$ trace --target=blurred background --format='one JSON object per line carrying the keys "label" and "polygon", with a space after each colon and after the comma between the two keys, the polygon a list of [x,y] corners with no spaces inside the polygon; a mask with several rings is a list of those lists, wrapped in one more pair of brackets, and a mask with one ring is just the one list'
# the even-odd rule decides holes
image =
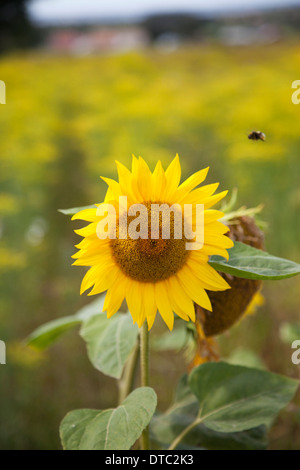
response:
{"label": "blurred background", "polygon": [[[0,337],[7,344],[7,364],[0,366],[0,449],[60,449],[58,426],[64,415],[74,408],[104,408],[114,406],[117,395],[116,383],[95,371],[87,358],[84,343],[75,331],[68,333],[64,339],[44,353],[32,351],[24,345],[24,339],[38,326],[47,321],[74,313],[91,299],[78,296],[84,268],[71,267],[74,244],[80,240],[72,231],[78,226],[56,210],[101,201],[106,189],[98,175],[116,177],[115,158],[128,165],[132,154],[143,156],[153,169],[158,158],[166,165],[179,152],[185,177],[207,165],[211,167],[207,182],[220,181],[220,190],[238,188],[238,207],[265,204],[260,217],[267,225],[265,232],[267,251],[300,262],[300,184],[300,106],[292,103],[292,82],[300,78],[300,2],[262,0],[242,3],[238,1],[117,1],[34,0],[30,1],[2,1],[0,5],[0,79],[6,83],[6,104],[0,104]],[[291,362],[291,348],[279,337],[282,322],[299,322],[300,291],[298,278],[263,284],[264,303],[255,315],[249,316],[221,337],[220,344],[224,357],[246,350],[259,358],[269,370],[299,378],[299,368]],[[177,380],[187,367],[180,352],[155,352],[152,359],[152,385],[159,393],[159,407],[163,410],[169,405]],[[269,449],[300,449],[299,396],[277,419],[270,434]],[[266,142],[248,140],[247,135],[254,130],[265,132]],[[165,333],[165,327],[158,323],[157,329]]]}

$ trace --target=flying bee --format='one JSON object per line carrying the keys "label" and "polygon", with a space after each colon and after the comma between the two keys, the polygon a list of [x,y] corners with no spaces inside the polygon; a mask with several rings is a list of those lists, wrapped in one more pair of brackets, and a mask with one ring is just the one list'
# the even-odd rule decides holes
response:
{"label": "flying bee", "polygon": [[258,141],[256,140],[260,140],[265,141],[266,139],[266,138],[265,134],[259,131],[253,131],[248,135],[248,139]]}

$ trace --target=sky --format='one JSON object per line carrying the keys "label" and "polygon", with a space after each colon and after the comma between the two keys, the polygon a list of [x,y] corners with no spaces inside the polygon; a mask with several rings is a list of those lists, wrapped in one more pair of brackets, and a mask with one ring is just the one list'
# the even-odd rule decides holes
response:
{"label": "sky", "polygon": [[29,11],[32,18],[39,22],[54,23],[58,21],[63,22],[75,22],[94,19],[98,20],[105,19],[128,19],[138,17],[142,17],[150,13],[154,13],[174,11],[209,13],[220,11],[225,12],[235,10],[249,9],[249,5],[253,8],[276,7],[294,3],[300,5],[300,0],[240,0],[108,0],[35,0],[31,0],[29,7]]}

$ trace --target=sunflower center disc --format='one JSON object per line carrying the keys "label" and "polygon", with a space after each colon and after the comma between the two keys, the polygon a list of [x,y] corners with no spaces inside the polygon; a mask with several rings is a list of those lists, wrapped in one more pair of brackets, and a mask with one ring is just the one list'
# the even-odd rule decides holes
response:
{"label": "sunflower center disc", "polygon": [[[151,238],[151,202],[145,204],[148,214],[148,238],[141,238],[133,239],[127,234],[127,238],[123,239],[119,238],[119,224],[117,224],[117,238],[110,241],[113,255],[116,262],[127,276],[135,280],[142,282],[158,282],[166,279],[177,272],[185,263],[189,253],[186,249],[185,244],[187,240],[184,235],[183,224],[181,219],[182,229],[182,238],[174,238],[174,212],[170,210],[170,234],[169,238],[163,238],[163,226],[164,222],[161,212],[159,218],[159,232],[155,238]],[[128,228],[135,217],[129,216],[127,217]]]}

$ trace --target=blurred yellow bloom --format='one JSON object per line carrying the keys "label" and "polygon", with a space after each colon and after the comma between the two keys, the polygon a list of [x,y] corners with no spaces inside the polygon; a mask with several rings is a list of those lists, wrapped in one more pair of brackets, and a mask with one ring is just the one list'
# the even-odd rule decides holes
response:
{"label": "blurred yellow bloom", "polygon": [[[104,177],[108,187],[104,203],[110,203],[117,207],[120,196],[126,196],[129,204],[144,204],[147,208],[149,224],[147,238],[132,239],[119,236],[120,218],[116,219],[116,239],[99,239],[97,235],[97,226],[101,218],[97,213],[97,207],[80,211],[72,219],[87,220],[91,224],[75,232],[85,238],[77,245],[79,252],[72,257],[77,258],[74,264],[91,267],[82,280],[81,292],[93,287],[89,295],[97,294],[107,291],[103,309],[109,318],[116,313],[125,299],[134,321],[140,326],[147,320],[149,330],[152,326],[158,310],[170,330],[174,327],[174,312],[183,319],[195,321],[194,302],[211,311],[211,304],[205,289],[216,291],[227,289],[229,285],[208,263],[209,256],[216,254],[229,258],[226,250],[234,244],[225,234],[229,228],[217,221],[223,216],[222,212],[210,209],[213,205],[224,197],[228,191],[214,194],[218,184],[207,185],[197,188],[206,178],[208,168],[197,172],[180,185],[181,167],[177,155],[165,172],[159,160],[153,174],[144,160],[133,158],[131,171],[117,161],[119,182]],[[151,213],[153,203],[165,204],[169,207],[176,203],[183,207],[186,203],[194,207],[198,204],[203,204],[204,214],[204,246],[198,250],[186,250],[186,238],[175,238],[174,233],[167,239],[162,236],[162,224],[161,220],[158,239],[151,234]]]}
{"label": "blurred yellow bloom", "polygon": [[251,315],[255,314],[257,310],[260,306],[264,305],[265,301],[265,299],[263,295],[262,295],[260,291],[258,291],[253,297],[244,314],[244,316]]}
{"label": "blurred yellow bloom", "polygon": [[16,341],[7,344],[7,354],[11,363],[27,368],[32,368],[39,367],[45,360],[45,354],[44,352],[28,346]]}

